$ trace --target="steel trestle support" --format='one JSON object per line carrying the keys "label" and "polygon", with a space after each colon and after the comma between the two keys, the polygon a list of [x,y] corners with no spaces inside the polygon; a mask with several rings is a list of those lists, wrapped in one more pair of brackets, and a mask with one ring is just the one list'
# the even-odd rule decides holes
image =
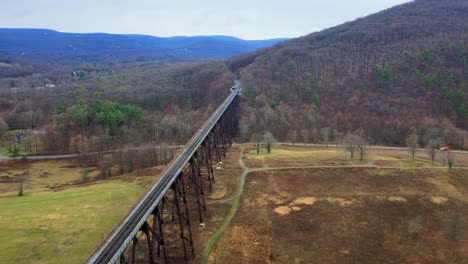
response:
{"label": "steel trestle support", "polygon": [[213,190],[215,182],[214,163],[219,167],[222,159],[228,154],[228,149],[232,146],[238,130],[238,104],[239,98],[235,97],[219,119],[195,150],[189,160],[175,178],[167,192],[154,208],[148,217],[139,228],[139,230],[123,252],[117,262],[124,264],[149,263],[191,263],[195,256],[195,247],[192,232],[191,219],[189,213],[198,212],[199,227],[204,227],[207,210],[207,205],[205,199],[205,187],[209,191]]}

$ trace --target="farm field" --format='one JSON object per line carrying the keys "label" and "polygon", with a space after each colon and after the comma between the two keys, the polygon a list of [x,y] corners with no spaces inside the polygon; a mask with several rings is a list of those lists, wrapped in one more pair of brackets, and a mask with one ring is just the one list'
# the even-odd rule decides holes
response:
{"label": "farm field", "polygon": [[[86,258],[127,212],[138,199],[146,187],[153,181],[163,168],[159,167],[139,170],[129,174],[116,176],[105,179],[96,178],[99,173],[94,167],[90,169],[88,181],[84,182],[80,179],[81,169],[76,160],[71,159],[49,160],[30,161],[27,165],[17,161],[0,161],[0,232],[0,263],[82,263]],[[18,198],[14,176],[26,174],[29,176],[24,184],[24,196]]]}
{"label": "farm field", "polygon": [[[234,146],[222,164],[216,165],[216,183],[212,192],[206,194],[208,208],[204,228],[199,228],[196,207],[192,205],[190,214],[196,255],[194,263],[370,263],[387,263],[391,261],[398,263],[464,263],[468,258],[466,223],[468,223],[468,154],[456,153],[455,167],[450,170],[443,166],[440,152],[435,162],[431,162],[425,152],[419,152],[414,160],[410,158],[407,151],[395,149],[372,149],[362,162],[357,158],[352,159],[338,148],[275,146],[269,155],[263,151],[258,156],[251,145]],[[164,167],[144,169],[105,179],[99,179],[97,168],[91,168],[88,182],[80,182],[80,168],[74,159],[55,160],[31,161],[26,165],[13,161],[0,163],[0,248],[0,263],[55,263],[59,262],[78,263],[84,260],[124,215]],[[12,178],[27,172],[30,178],[25,184],[25,197],[16,197],[17,190]]]}
{"label": "farm field", "polygon": [[6,197],[0,198],[0,248],[0,263],[79,263],[83,261],[133,204],[143,191],[142,187],[135,184],[116,181],[74,188],[56,192],[45,192],[18,197]]}
{"label": "farm field", "polygon": [[467,154],[457,154],[457,167],[450,170],[440,161],[432,163],[424,153],[419,153],[415,160],[410,159],[407,151],[390,149],[376,149],[371,151],[364,161],[350,159],[348,155],[338,149],[288,147],[282,146],[274,149],[272,153],[256,155],[252,148],[246,146],[242,160],[245,165],[245,183],[236,214],[224,229],[206,258],[206,263],[466,263],[468,259],[468,235],[465,228],[468,218],[468,168],[466,162]]}
{"label": "farm field", "polygon": [[[86,258],[127,212],[143,193],[146,188],[155,180],[165,166],[142,169],[122,175],[117,175],[104,179],[98,178],[99,172],[95,167],[89,167],[89,178],[85,183],[81,179],[81,167],[76,159],[60,159],[56,160],[31,160],[26,164],[19,161],[0,161],[0,248],[0,263],[81,263]],[[207,228],[197,229],[197,213],[195,209],[190,214],[195,224],[193,232],[198,256],[201,260],[205,244],[223,221],[225,214],[229,211],[231,198],[236,194],[238,186],[241,170],[238,164],[239,150],[235,149],[217,170],[217,181],[216,188],[206,196],[210,208],[206,220]],[[24,196],[18,198],[15,177],[26,174],[28,179],[24,184]]]}

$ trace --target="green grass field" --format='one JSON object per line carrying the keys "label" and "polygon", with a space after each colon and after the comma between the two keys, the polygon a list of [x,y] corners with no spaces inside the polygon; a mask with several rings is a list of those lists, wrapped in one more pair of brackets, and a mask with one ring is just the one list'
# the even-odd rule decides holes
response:
{"label": "green grass field", "polygon": [[135,184],[117,181],[113,181],[56,192],[50,192],[34,194],[21,197],[0,198],[0,263],[81,263],[92,251],[125,214],[143,192],[143,188]]}

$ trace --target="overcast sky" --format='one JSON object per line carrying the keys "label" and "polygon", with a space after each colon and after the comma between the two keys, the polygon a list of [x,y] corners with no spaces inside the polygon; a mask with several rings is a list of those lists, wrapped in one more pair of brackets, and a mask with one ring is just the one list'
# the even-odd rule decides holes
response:
{"label": "overcast sky", "polygon": [[297,37],[346,22],[409,1],[405,0],[237,0],[233,1],[213,0],[72,0],[0,0],[0,27],[43,28],[53,29],[64,32],[97,32],[143,34],[158,36],[229,35],[247,39],[259,39],[285,37]]}

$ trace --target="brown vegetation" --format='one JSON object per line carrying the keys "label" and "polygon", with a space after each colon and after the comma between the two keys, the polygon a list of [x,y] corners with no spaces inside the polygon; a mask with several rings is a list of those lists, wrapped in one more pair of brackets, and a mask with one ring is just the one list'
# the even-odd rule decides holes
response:
{"label": "brown vegetation", "polygon": [[[468,237],[463,224],[468,220],[467,201],[465,196],[467,183],[466,169],[451,171],[422,166],[418,169],[407,167],[414,162],[405,150],[386,150],[372,151],[369,158],[388,160],[395,168],[373,168],[365,167],[343,168],[304,168],[268,170],[265,164],[277,164],[281,159],[296,167],[294,152],[298,151],[312,159],[313,151],[297,148],[286,147],[289,152],[281,152],[280,156],[264,155],[265,161],[261,170],[249,173],[238,212],[230,226],[215,246],[207,263],[386,263],[390,262],[407,263],[465,263],[468,259],[466,243]],[[423,153],[416,156],[416,160],[425,158],[425,164],[431,165],[431,161]],[[400,167],[392,159],[397,159],[409,163]],[[325,148],[316,152],[317,157],[331,150]],[[255,154],[250,154],[245,160],[257,159]],[[335,156],[340,160],[343,153],[335,152]]]}
{"label": "brown vegetation", "polygon": [[323,143],[334,138],[333,131],[350,133],[362,128],[366,140],[373,144],[404,145],[408,135],[416,130],[420,145],[424,145],[429,141],[423,137],[435,128],[439,137],[443,137],[446,143],[458,147],[465,146],[466,131],[468,127],[467,60],[468,56],[467,41],[468,23],[466,19],[468,8],[466,1],[458,0],[439,1],[433,0],[420,0],[395,7],[367,17],[296,39],[280,43],[272,47],[257,52],[235,57],[228,62],[232,70],[242,76],[245,98],[243,119],[252,132],[270,131],[281,140],[293,140],[287,131],[316,130],[322,132],[324,127],[330,127],[331,135],[321,134]]}

